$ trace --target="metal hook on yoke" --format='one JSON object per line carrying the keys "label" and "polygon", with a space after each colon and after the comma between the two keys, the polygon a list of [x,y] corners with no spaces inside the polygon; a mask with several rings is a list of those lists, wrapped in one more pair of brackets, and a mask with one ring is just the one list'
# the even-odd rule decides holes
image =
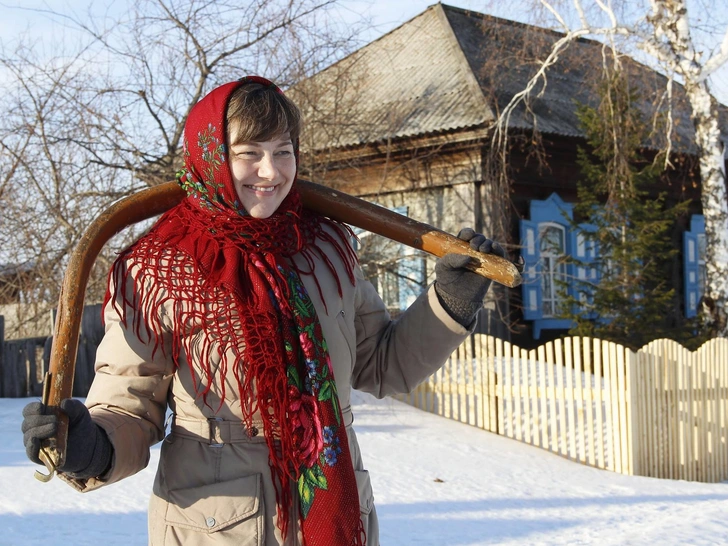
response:
{"label": "metal hook on yoke", "polygon": [[[34,474],[36,479],[42,482],[46,483],[50,481],[57,471],[57,467],[52,458],[51,455],[46,447],[41,447],[39,453],[39,457],[49,472],[48,474],[44,474],[37,469]],[[44,408],[47,408],[50,394],[51,378],[51,372],[46,372],[43,382],[43,390],[41,402],[42,402]]]}
{"label": "metal hook on yoke", "polygon": [[52,461],[51,457],[45,448],[41,448],[39,452],[39,457],[49,472],[47,475],[38,470],[35,471],[34,475],[36,479],[42,482],[47,483],[52,479],[56,472],[57,468],[53,461]]}

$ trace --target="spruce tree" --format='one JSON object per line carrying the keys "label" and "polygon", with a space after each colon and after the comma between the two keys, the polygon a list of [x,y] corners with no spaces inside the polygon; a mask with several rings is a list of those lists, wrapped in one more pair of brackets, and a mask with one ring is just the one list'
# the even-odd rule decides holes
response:
{"label": "spruce tree", "polygon": [[565,282],[560,288],[564,297],[562,316],[574,322],[570,335],[597,337],[637,348],[654,339],[666,337],[684,341],[676,315],[676,292],[672,282],[671,267],[679,251],[671,237],[676,219],[686,212],[688,203],[668,204],[666,193],[659,191],[661,171],[659,157],[649,162],[640,152],[647,139],[647,127],[637,107],[638,95],[629,85],[623,72],[606,74],[599,91],[600,101],[597,107],[579,105],[578,116],[586,135],[588,149],[579,148],[577,161],[582,174],[572,229],[580,229],[583,244],[595,249],[595,259],[588,262],[572,258],[572,271],[583,273],[572,280],[571,293]]}

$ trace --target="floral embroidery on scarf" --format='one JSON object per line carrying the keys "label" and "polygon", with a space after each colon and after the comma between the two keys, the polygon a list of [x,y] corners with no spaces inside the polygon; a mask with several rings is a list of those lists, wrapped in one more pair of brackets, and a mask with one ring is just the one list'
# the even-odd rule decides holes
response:
{"label": "floral embroidery on scarf", "polygon": [[[180,186],[190,196],[196,199],[201,206],[209,210],[224,209],[226,205],[232,208],[241,216],[246,216],[247,212],[239,201],[237,197],[231,202],[225,199],[223,191],[225,185],[216,174],[223,169],[227,169],[227,161],[225,139],[221,136],[217,136],[217,127],[210,123],[207,127],[197,133],[197,149],[201,151],[200,158],[205,166],[201,175],[197,176],[184,168],[176,173],[176,177]],[[184,139],[183,145],[185,165],[189,165],[190,149],[187,139]]]}
{"label": "floral embroidery on scarf", "polygon": [[214,174],[223,167],[227,168],[225,150],[225,141],[224,136],[216,137],[217,129],[211,122],[208,126],[197,134],[198,140],[197,145],[198,149],[202,151],[201,159],[206,165],[202,174],[206,185],[214,190],[213,201],[219,202],[223,202],[221,191],[225,184]]}
{"label": "floral embroidery on scarf", "polygon": [[324,449],[323,456],[327,465],[330,466],[334,466],[337,462],[337,457],[342,451],[340,444],[340,438],[337,432],[337,427],[332,425],[324,427],[323,432]]}
{"label": "floral embroidery on scarf", "polygon": [[[328,490],[328,481],[323,469],[335,466],[341,451],[339,434],[341,419],[337,390],[333,377],[333,371],[325,339],[320,333],[320,326],[316,318],[314,306],[296,272],[288,271],[287,279],[291,295],[290,301],[293,317],[290,335],[298,339],[302,358],[293,358],[288,361],[305,363],[305,368],[301,370],[292,364],[287,367],[289,389],[290,411],[289,419],[299,447],[298,455],[302,463],[299,470],[298,487],[302,516],[306,518],[315,500],[317,490]],[[336,419],[336,425],[332,424],[322,427],[316,402],[320,404],[328,404]],[[293,354],[294,346],[290,343],[285,343],[286,351]]]}

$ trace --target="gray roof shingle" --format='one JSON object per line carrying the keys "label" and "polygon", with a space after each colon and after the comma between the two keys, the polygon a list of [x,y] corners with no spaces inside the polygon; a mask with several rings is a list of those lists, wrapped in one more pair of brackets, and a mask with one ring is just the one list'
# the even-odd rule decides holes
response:
{"label": "gray roof shingle", "polygon": [[[538,67],[537,59],[545,59],[554,43],[564,35],[554,31],[448,6],[442,7],[473,72],[486,96],[491,97],[494,110],[501,111],[516,93],[524,89]],[[601,42],[579,38],[560,54],[558,60],[547,72],[546,79],[538,84],[529,100],[530,116],[523,105],[517,108],[510,121],[510,128],[532,128],[534,123],[542,133],[569,136],[583,136],[577,115],[577,103],[596,106],[598,101],[597,85],[601,79],[604,56],[612,54]],[[667,82],[666,77],[627,56],[621,56],[621,65],[629,79],[630,85],[639,90],[639,108],[644,112],[646,121],[651,119],[665,93]],[[690,109],[682,86],[676,83],[673,87],[674,145],[682,151],[694,152],[694,130],[689,115]],[[652,145],[661,146],[662,133],[657,133]]]}
{"label": "gray roof shingle", "polygon": [[[306,131],[310,139],[301,146],[311,149],[338,148],[473,127],[490,125],[513,96],[524,88],[538,66],[534,59],[543,59],[561,34],[548,30],[437,3],[411,20],[290,90],[308,118]],[[542,133],[576,137],[583,134],[576,114],[577,102],[596,105],[596,84],[602,75],[603,45],[596,41],[580,39],[560,55],[528,105],[517,108],[510,120],[510,128],[530,129],[535,124]],[[665,91],[667,81],[664,76],[628,57],[622,57],[622,63],[632,83],[640,89],[640,108],[650,116]],[[683,87],[677,84],[673,88],[674,146],[678,151],[694,152],[694,132]],[[661,146],[661,132],[651,144]],[[723,115],[722,127],[728,127],[728,116]],[[319,114],[310,115],[314,108]]]}
{"label": "gray roof shingle", "polygon": [[[475,126],[494,118],[486,102],[441,9],[435,6],[327,69],[289,90],[293,98],[301,104],[304,114],[314,107],[325,119],[312,126],[307,121],[306,130],[317,133],[312,144],[314,148],[348,146]],[[335,121],[333,112],[341,112],[343,127],[334,133]]]}

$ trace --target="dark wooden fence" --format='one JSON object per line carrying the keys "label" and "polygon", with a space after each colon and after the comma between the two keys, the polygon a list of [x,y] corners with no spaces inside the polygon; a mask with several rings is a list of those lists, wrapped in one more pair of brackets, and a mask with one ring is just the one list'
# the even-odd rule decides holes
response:
{"label": "dark wooden fence", "polygon": [[[4,318],[0,315],[0,387],[0,397],[8,398],[29,397],[42,397],[42,382],[49,365],[52,337],[40,337],[17,340],[4,340]],[[82,318],[74,381],[73,397],[85,397],[93,379],[96,350],[103,335],[103,327],[101,321],[101,304],[85,306]]]}

